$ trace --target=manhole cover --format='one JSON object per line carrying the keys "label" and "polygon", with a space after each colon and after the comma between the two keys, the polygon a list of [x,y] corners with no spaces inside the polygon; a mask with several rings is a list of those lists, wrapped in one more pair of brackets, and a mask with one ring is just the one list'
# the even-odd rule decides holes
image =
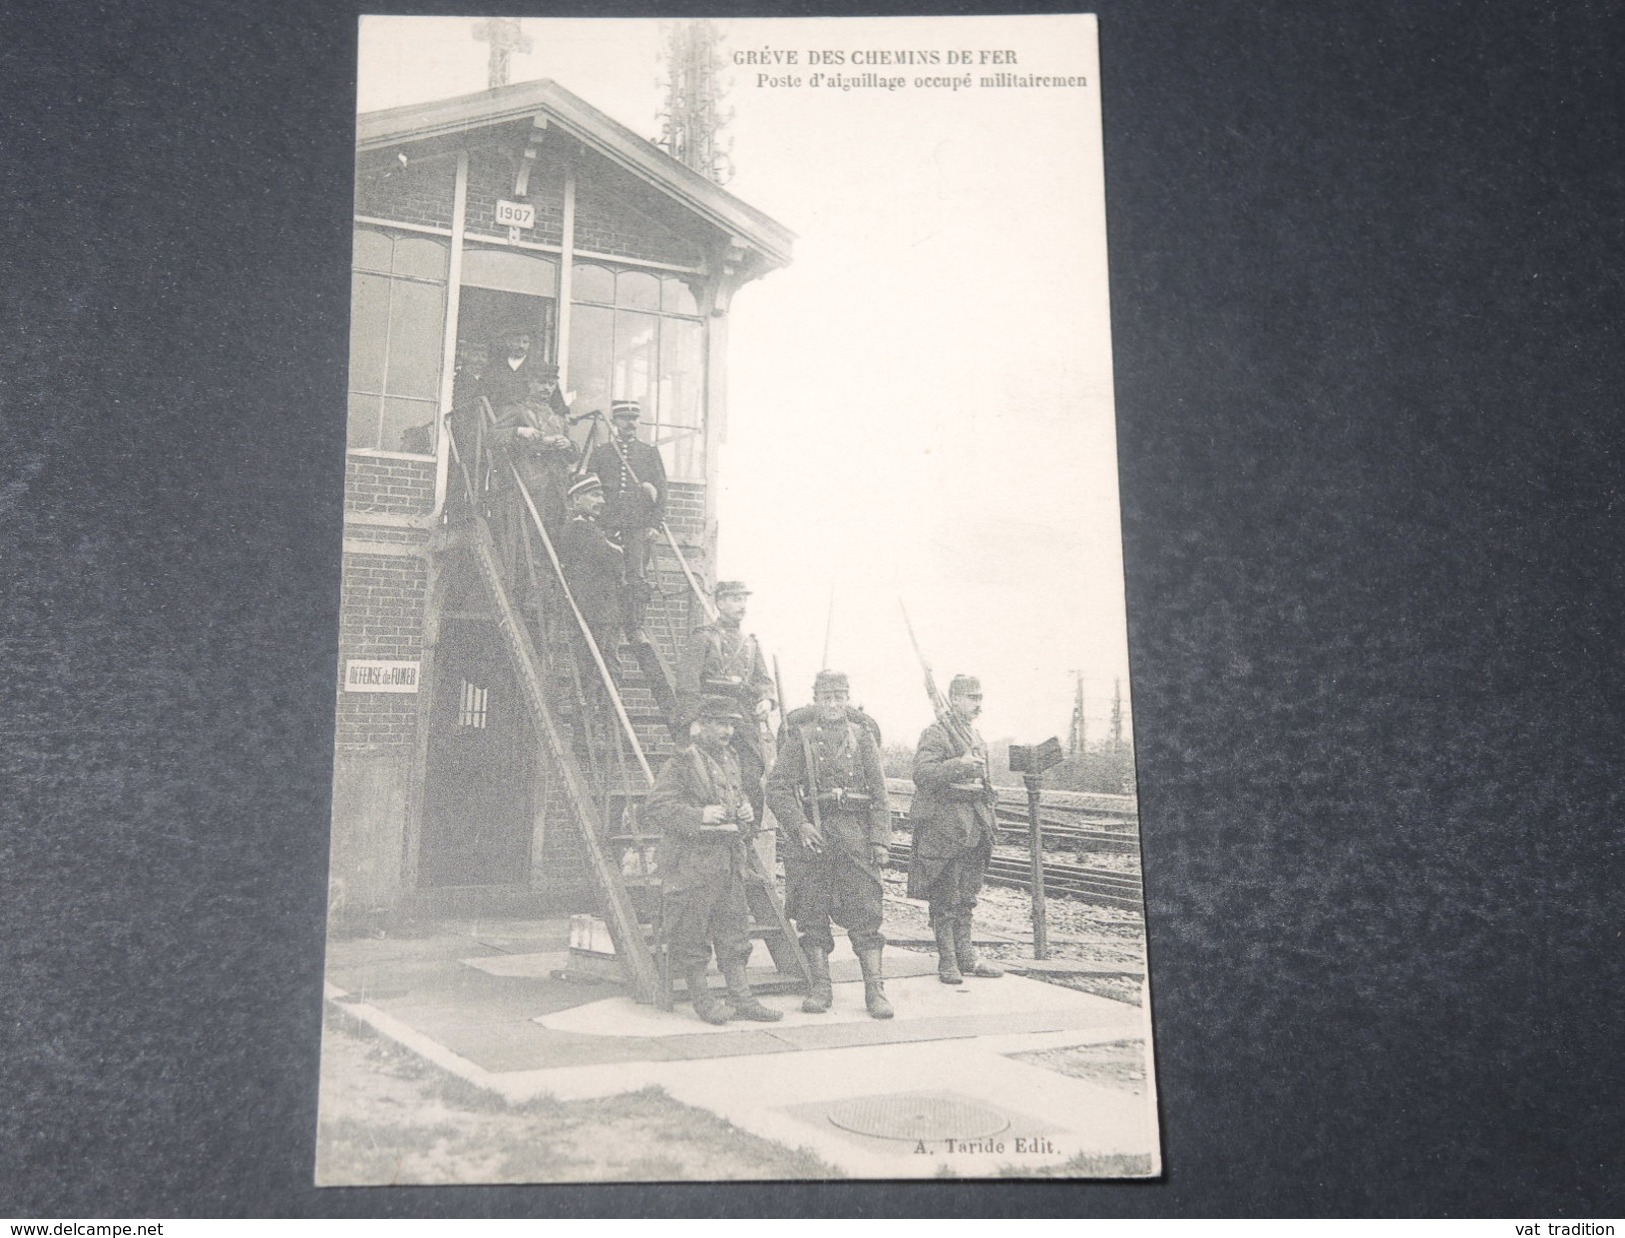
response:
{"label": "manhole cover", "polygon": [[975,1101],[935,1095],[899,1094],[843,1101],[831,1107],[828,1119],[838,1127],[859,1134],[897,1140],[969,1140],[996,1134],[1010,1126],[1009,1119],[995,1108]]}

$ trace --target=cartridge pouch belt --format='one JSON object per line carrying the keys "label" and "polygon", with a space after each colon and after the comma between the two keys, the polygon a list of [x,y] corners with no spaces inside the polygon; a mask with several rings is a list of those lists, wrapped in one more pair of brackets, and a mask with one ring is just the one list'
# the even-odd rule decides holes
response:
{"label": "cartridge pouch belt", "polygon": [[860,806],[866,806],[874,802],[874,797],[867,793],[852,791],[842,788],[819,792],[816,798],[820,804],[830,804],[838,807],[843,805]]}

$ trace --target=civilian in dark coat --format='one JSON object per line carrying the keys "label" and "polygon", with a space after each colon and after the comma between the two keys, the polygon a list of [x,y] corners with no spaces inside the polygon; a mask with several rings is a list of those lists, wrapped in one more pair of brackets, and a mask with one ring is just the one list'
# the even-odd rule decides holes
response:
{"label": "civilian in dark coat", "polygon": [[[503,337],[497,347],[491,350],[491,359],[485,367],[482,379],[483,391],[495,409],[507,404],[522,403],[527,397],[529,379],[546,365],[533,349],[534,336],[527,330],[514,330]],[[551,367],[556,378],[556,367]]]}

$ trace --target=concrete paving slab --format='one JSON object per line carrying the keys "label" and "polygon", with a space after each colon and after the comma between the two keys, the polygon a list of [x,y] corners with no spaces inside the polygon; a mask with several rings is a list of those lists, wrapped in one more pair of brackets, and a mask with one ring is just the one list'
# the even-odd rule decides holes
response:
{"label": "concrete paving slab", "polygon": [[[1090,1026],[1097,1022],[1122,1020],[1131,1008],[1095,995],[1014,976],[947,986],[936,980],[934,965],[927,975],[896,977],[887,980],[887,993],[898,1014],[891,1022],[900,1026],[919,1020],[983,1015],[996,1019],[1036,1013],[1079,1012]],[[550,1029],[607,1036],[716,1035],[737,1028],[738,1024],[710,1025],[700,1022],[684,1006],[670,1012],[636,1003],[630,996],[619,994],[539,1016],[537,1021]],[[784,1014],[783,1022],[767,1025],[775,1032],[801,1027],[826,1027],[833,1024],[874,1025],[865,1009],[862,982],[834,982],[835,1006],[825,1014],[803,1014],[800,994],[760,995],[761,1003]],[[1073,1025],[1077,1020],[1049,1023],[1042,1031]]]}
{"label": "concrete paving slab", "polygon": [[[564,950],[528,947],[558,944],[544,924],[522,932],[489,933],[483,941],[466,932],[406,941],[365,941],[333,954],[331,978],[354,976],[370,987],[348,993],[330,984],[329,998],[440,1067],[513,1102],[545,1094],[567,1100],[618,1094],[653,1085],[764,1137],[811,1150],[851,1174],[874,1177],[980,1176],[1058,1166],[1085,1152],[1139,1155],[1148,1174],[1157,1172],[1154,1090],[1143,1097],[1070,1076],[1011,1054],[1146,1036],[1148,1016],[1141,1008],[1016,975],[946,987],[936,981],[933,953],[887,952],[888,991],[899,1017],[881,1022],[867,1017],[854,959],[847,980],[836,967],[836,1008],[820,1016],[800,1013],[800,994],[768,994],[761,999],[787,1015],[780,1024],[707,1026],[682,1005],[673,1013],[638,1005],[616,986],[571,984],[549,976]],[[928,1095],[945,1089],[1007,1115],[1002,1133],[979,1140],[936,1140],[920,1148],[844,1129],[829,1119],[845,1102]]]}
{"label": "concrete paving slab", "polygon": [[536,953],[488,955],[461,959],[462,964],[495,976],[543,979],[550,978],[553,971],[568,968],[571,953],[566,949]]}

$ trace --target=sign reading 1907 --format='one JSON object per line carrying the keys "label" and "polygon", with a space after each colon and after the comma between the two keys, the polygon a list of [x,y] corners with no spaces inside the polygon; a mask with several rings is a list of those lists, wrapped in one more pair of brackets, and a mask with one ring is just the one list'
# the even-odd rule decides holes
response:
{"label": "sign reading 1907", "polygon": [[519,203],[499,199],[496,204],[495,222],[500,226],[522,229],[531,229],[535,224],[535,208],[533,204]]}

